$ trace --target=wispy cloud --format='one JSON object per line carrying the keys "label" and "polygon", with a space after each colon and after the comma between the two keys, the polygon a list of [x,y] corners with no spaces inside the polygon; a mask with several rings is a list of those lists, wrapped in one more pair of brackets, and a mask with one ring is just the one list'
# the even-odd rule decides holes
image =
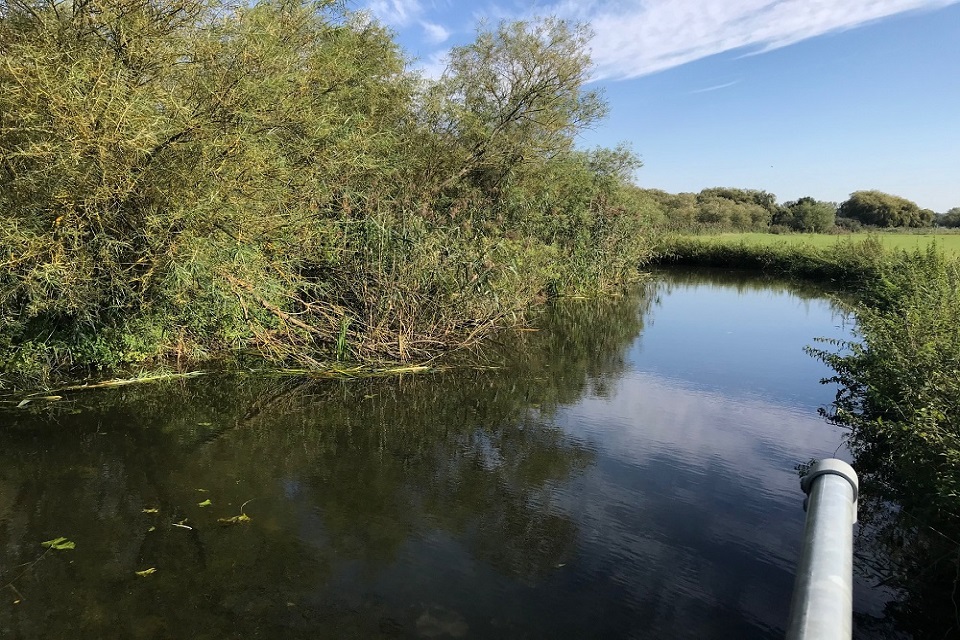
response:
{"label": "wispy cloud", "polygon": [[441,44],[450,38],[451,32],[446,28],[439,24],[426,21],[422,21],[421,25],[425,32],[427,40],[432,44]]}
{"label": "wispy cloud", "polygon": [[446,69],[448,61],[449,50],[443,49],[434,52],[413,66],[423,77],[436,80],[440,78]]}
{"label": "wispy cloud", "polygon": [[419,18],[425,9],[419,0],[370,0],[367,4],[367,10],[385,23],[398,28],[406,27]]}
{"label": "wispy cloud", "polygon": [[710,92],[714,91],[719,90],[733,86],[739,83],[741,81],[737,80],[721,84],[707,87],[691,91],[690,90],[690,94],[697,94]]}
{"label": "wispy cloud", "polygon": [[[626,79],[654,73],[727,51],[742,50],[748,53],[762,53],[818,36],[847,30],[905,12],[937,9],[956,3],[960,0],[542,0],[533,4],[516,0],[492,0],[486,4],[473,6],[474,18],[483,16],[490,20],[528,18],[537,15],[553,15],[591,24],[596,36],[591,43],[596,79]],[[425,42],[433,47],[450,39],[451,31],[437,22],[437,9],[451,5],[441,0],[367,0],[366,9],[380,20],[398,30],[417,29]]]}
{"label": "wispy cloud", "polygon": [[905,12],[942,8],[960,0],[561,0],[537,4],[535,11],[539,15],[550,14],[591,23],[596,35],[592,43],[596,79],[621,79],[642,76],[730,50],[748,48],[756,52],[765,52],[821,35],[851,29],[870,22]]}

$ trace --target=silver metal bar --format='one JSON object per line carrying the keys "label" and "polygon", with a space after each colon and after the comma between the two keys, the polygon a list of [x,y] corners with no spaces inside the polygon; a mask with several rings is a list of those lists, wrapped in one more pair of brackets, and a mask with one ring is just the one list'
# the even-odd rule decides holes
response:
{"label": "silver metal bar", "polygon": [[801,481],[801,486],[808,497],[805,503],[807,513],[801,558],[798,564],[787,634],[787,640],[850,640],[852,633],[852,576],[853,526],[857,519],[858,481],[855,471],[845,462],[835,459],[826,459],[817,463]]}

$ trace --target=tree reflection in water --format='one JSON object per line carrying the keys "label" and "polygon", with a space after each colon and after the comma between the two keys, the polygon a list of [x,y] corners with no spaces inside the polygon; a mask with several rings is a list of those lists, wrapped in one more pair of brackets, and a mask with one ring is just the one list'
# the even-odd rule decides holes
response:
{"label": "tree reflection in water", "polygon": [[[483,354],[485,367],[427,376],[341,381],[277,378],[202,378],[178,383],[71,394],[59,403],[6,413],[0,437],[0,579],[6,585],[0,610],[0,635],[12,638],[155,637],[368,637],[465,632],[470,611],[455,612],[431,602],[437,591],[507,579],[521,585],[536,585],[570,557],[577,534],[575,522],[553,506],[551,492],[591,464],[593,452],[550,424],[551,412],[588,392],[599,393],[624,370],[623,352],[641,331],[645,302],[640,292],[616,300],[568,302],[538,319],[539,330],[500,335],[499,348]],[[59,535],[77,542],[74,550],[49,553],[33,567],[23,567],[43,553],[39,543]],[[252,521],[228,526],[217,521],[241,514],[241,505]],[[158,571],[145,577],[134,573],[152,567]]]}

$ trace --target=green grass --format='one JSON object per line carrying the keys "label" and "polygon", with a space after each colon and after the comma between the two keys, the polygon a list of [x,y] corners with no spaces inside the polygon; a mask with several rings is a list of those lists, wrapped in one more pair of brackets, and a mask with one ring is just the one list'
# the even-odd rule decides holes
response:
{"label": "green grass", "polygon": [[877,239],[886,249],[900,249],[910,251],[917,249],[924,249],[933,243],[945,253],[960,257],[960,234],[942,233],[860,233],[839,235],[827,234],[780,234],[758,233],[724,233],[713,236],[699,236],[706,240],[714,240],[725,243],[734,244],[744,243],[751,246],[800,245],[807,245],[819,248],[831,247],[840,243],[860,242],[869,237]]}

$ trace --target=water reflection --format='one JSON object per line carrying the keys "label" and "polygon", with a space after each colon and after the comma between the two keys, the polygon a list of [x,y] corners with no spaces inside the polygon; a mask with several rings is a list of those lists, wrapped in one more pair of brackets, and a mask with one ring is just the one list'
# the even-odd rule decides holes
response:
{"label": "water reflection", "polygon": [[[0,437],[0,580],[11,583],[0,600],[0,634],[10,638],[473,637],[768,638],[782,635],[802,521],[794,464],[813,456],[832,455],[841,437],[816,417],[816,407],[830,401],[830,390],[811,385],[822,375],[801,350],[814,336],[842,330],[829,304],[768,287],[758,289],[681,276],[615,300],[566,302],[537,319],[537,330],[500,336],[498,351],[485,354],[486,369],[410,378],[340,382],[285,379],[201,379],[163,386],[71,395],[60,403],[7,413]],[[735,310],[750,347],[732,348],[717,329],[727,308]],[[76,549],[43,555],[39,543],[61,535],[76,542]],[[730,364],[716,380],[703,377],[719,354]],[[771,359],[778,376],[749,377],[749,366],[766,367]],[[243,513],[252,521],[230,526],[217,522]]]}

